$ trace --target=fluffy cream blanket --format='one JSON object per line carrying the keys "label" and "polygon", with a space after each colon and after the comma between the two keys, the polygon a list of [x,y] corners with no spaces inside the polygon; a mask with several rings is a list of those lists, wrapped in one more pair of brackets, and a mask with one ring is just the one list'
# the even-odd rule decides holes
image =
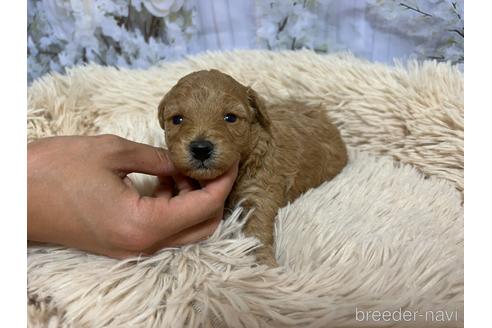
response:
{"label": "fluffy cream blanket", "polygon": [[[28,245],[28,317],[30,326],[145,327],[337,327],[429,326],[458,327],[463,325],[463,80],[462,73],[449,65],[430,62],[389,67],[360,60],[348,55],[320,55],[307,51],[291,52],[241,51],[207,54],[143,70],[129,70],[95,66],[78,67],[62,75],[47,76],[33,83],[28,92],[28,139],[53,135],[114,133],[133,140],[161,146],[165,144],[156,117],[156,107],[163,94],[182,76],[194,70],[216,68],[253,87],[271,103],[295,100],[325,106],[341,130],[343,138],[350,147],[350,162],[342,173],[333,180],[307,192],[293,203],[278,211],[276,224],[276,255],[282,267],[275,270],[256,265],[250,252],[259,242],[240,233],[246,214],[238,207],[208,241],[175,249],[165,249],[151,257],[119,261],[57,246]],[[133,176],[142,191],[149,190],[154,180],[141,176]]]}

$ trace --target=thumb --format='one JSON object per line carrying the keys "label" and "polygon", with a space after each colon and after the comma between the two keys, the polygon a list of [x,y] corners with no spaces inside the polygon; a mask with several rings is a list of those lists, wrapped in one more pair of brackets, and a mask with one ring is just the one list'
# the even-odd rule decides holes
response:
{"label": "thumb", "polygon": [[211,180],[203,181],[201,182],[202,190],[213,196],[213,197],[217,199],[222,200],[222,204],[229,194],[237,177],[238,172],[238,168],[239,162],[235,162],[232,167],[221,176],[215,179]]}
{"label": "thumb", "polygon": [[134,172],[160,176],[169,176],[177,174],[177,171],[170,159],[168,151],[162,148],[154,147],[146,144],[134,142],[126,139],[121,138],[118,147],[116,156],[112,156],[111,168],[121,172],[123,176]]}

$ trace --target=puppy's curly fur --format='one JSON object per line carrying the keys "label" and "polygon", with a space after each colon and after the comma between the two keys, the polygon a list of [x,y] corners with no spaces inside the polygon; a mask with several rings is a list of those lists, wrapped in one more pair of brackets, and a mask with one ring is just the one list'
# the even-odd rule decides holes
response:
{"label": "puppy's curly fur", "polygon": [[[257,261],[272,266],[276,266],[273,249],[273,224],[277,211],[302,193],[336,176],[347,163],[347,152],[338,130],[329,120],[324,109],[295,104],[265,107],[264,102],[254,90],[239,83],[230,76],[215,70],[194,72],[182,78],[164,97],[159,106],[158,116],[161,127],[165,130],[165,135],[171,159],[177,168],[184,174],[198,180],[212,179],[222,174],[239,159],[240,165],[238,176],[225,207],[231,207],[244,198],[244,207],[255,209],[245,226],[245,233],[259,238],[264,245],[256,251]],[[197,148],[201,155],[197,157]]]}

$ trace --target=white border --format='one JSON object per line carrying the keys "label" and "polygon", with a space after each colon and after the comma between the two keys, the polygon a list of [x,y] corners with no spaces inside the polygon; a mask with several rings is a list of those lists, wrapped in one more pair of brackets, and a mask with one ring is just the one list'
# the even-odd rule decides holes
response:
{"label": "white border", "polygon": [[27,326],[26,313],[26,206],[26,79],[27,74],[26,61],[26,39],[27,1],[10,1],[4,4],[1,22],[1,66],[2,86],[1,119],[2,123],[0,128],[2,144],[1,149],[1,195],[2,213],[1,220],[2,226],[1,230],[2,252],[1,289],[2,293],[1,302],[0,327],[23,327]]}
{"label": "white border", "polygon": [[[465,9],[466,39],[465,44],[465,106],[466,136],[465,140],[466,158],[465,181],[465,241],[466,283],[465,322],[467,327],[478,327],[485,322],[489,322],[491,268],[490,270],[491,228],[492,214],[488,205],[492,203],[491,178],[492,127],[491,112],[492,81],[490,41],[491,35],[492,7],[490,1],[466,2]],[[3,175],[2,184],[2,252],[2,293],[0,322],[9,322],[10,327],[15,319],[15,326],[26,326],[26,198],[26,123],[26,1],[9,1],[4,4],[4,14],[2,20],[2,51],[2,129],[1,166]]]}
{"label": "white border", "polygon": [[490,297],[492,292],[490,287],[492,274],[491,267],[491,254],[492,212],[489,207],[492,203],[491,180],[492,125],[491,114],[492,108],[490,100],[492,96],[491,42],[492,6],[490,2],[486,1],[473,2],[469,1],[465,5],[465,23],[466,27],[465,52],[465,178],[465,327],[484,327],[491,322],[490,316],[492,312]]}

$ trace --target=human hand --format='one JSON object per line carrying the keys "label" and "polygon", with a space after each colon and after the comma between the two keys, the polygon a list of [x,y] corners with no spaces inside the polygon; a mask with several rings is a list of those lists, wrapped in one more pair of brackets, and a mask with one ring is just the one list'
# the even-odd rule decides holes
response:
{"label": "human hand", "polygon": [[[150,254],[164,247],[182,245],[204,239],[213,233],[222,218],[224,203],[231,189],[237,174],[237,164],[223,175],[213,180],[202,182],[202,187],[197,189],[189,179],[179,174],[169,159],[165,150],[134,142],[112,135],[88,137],[76,136],[43,138],[28,144],[28,240],[55,243],[117,258],[124,258],[141,253]],[[159,176],[160,184],[153,197],[140,196],[126,175],[133,172],[144,173]],[[178,195],[172,192],[177,189]]]}

